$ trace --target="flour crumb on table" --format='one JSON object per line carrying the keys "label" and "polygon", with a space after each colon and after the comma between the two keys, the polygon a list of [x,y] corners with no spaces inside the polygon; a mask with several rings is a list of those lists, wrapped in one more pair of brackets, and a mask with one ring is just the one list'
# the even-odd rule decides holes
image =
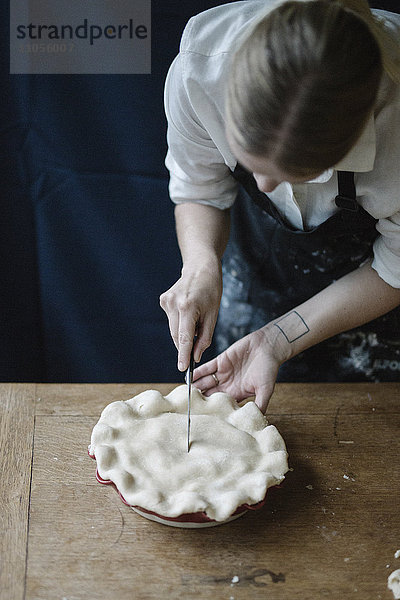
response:
{"label": "flour crumb on table", "polygon": [[388,578],[388,588],[392,591],[394,599],[396,600],[400,600],[400,569],[397,569],[390,574]]}
{"label": "flour crumb on table", "polygon": [[399,549],[395,552],[394,557],[397,558],[395,559],[400,558],[400,549]]}

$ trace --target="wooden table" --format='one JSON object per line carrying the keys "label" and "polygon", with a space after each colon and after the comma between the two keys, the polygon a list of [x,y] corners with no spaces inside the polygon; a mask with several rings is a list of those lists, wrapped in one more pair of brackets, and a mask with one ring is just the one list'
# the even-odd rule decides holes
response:
{"label": "wooden table", "polygon": [[176,386],[168,384],[72,385],[0,384],[0,454],[1,458],[0,507],[0,600],[118,600],[177,599],[250,600],[389,599],[393,596],[387,588],[387,576],[400,565],[394,554],[400,547],[400,384],[279,384],[268,409],[269,421],[277,426],[287,444],[292,469],[281,489],[271,491],[264,509],[210,530],[181,530],[145,520],[123,504],[112,487],[99,485],[95,478],[95,463],[86,453],[92,429],[105,405],[115,400],[125,400],[148,388],[155,388],[165,394]]}

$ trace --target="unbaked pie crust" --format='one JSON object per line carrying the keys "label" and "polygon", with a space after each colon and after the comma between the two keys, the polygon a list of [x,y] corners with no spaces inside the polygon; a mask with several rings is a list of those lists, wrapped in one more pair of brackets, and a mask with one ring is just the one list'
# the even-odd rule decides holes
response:
{"label": "unbaked pie crust", "polygon": [[282,482],[288,467],[285,443],[276,428],[267,421],[253,401],[240,406],[226,393],[216,393],[206,398],[196,388],[192,388],[191,410],[190,453],[187,452],[187,385],[178,387],[166,396],[155,390],[148,390],[126,401],[114,401],[104,409],[92,433],[89,454],[96,458],[98,474],[102,480],[113,482],[127,504],[171,519],[189,513],[205,513],[209,519],[222,522],[230,518],[240,506],[257,504],[264,499],[268,488]]}

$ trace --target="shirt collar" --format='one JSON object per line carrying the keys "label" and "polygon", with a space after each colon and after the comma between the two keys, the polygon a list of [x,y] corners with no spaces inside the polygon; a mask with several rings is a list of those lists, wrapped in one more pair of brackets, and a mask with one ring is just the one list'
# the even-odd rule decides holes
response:
{"label": "shirt collar", "polygon": [[366,124],[361,135],[356,143],[344,158],[332,168],[328,169],[314,179],[306,183],[324,183],[330,179],[334,171],[367,172],[373,169],[376,152],[376,140],[374,119],[372,114]]}
{"label": "shirt collar", "polygon": [[359,139],[344,158],[335,166],[335,170],[362,172],[370,171],[373,169],[376,152],[376,140],[374,119],[372,115],[371,115],[368,120]]}

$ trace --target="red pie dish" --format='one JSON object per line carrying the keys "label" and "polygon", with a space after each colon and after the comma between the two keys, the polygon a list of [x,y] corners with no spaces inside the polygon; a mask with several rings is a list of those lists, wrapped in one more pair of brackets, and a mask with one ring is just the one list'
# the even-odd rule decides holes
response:
{"label": "red pie dish", "polygon": [[[140,515],[150,520],[171,526],[183,528],[199,528],[217,526],[234,520],[244,515],[250,510],[255,511],[260,509],[265,505],[266,497],[256,504],[251,505],[245,504],[237,508],[233,514],[224,521],[217,521],[208,517],[205,512],[189,513],[183,514],[176,517],[167,517],[145,509],[139,506],[131,506],[124,498],[116,486],[112,481],[102,479],[96,468],[96,478],[98,482],[104,485],[110,485],[115,489],[123,503]],[[269,489],[275,489],[281,486],[274,486]],[[95,460],[95,455],[88,455]]]}

